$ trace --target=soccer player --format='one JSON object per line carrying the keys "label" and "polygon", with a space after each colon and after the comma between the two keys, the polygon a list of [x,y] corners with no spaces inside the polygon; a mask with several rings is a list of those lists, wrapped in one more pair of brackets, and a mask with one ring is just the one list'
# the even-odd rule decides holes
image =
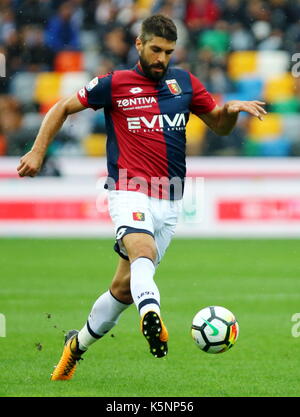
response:
{"label": "soccer player", "polygon": [[46,115],[30,152],[23,156],[17,169],[20,176],[35,176],[41,167],[48,146],[69,115],[87,108],[97,109],[104,108],[107,132],[107,158],[108,176],[106,185],[108,189],[109,209],[116,233],[115,249],[121,256],[109,290],[100,296],[93,305],[87,321],[80,331],[71,330],[66,336],[64,349],[61,358],[52,375],[52,380],[66,380],[72,377],[78,361],[89,347],[108,332],[117,322],[123,311],[134,302],[140,316],[141,330],[150,346],[150,351],[156,358],[164,357],[167,353],[168,332],[161,318],[159,290],[154,280],[155,271],[165,252],[174,233],[180,208],[186,171],[185,160],[185,128],[191,111],[200,117],[212,130],[221,135],[227,135],[235,126],[240,110],[262,119],[265,112],[261,101],[230,101],[220,108],[196,77],[182,69],[169,67],[169,62],[176,45],[177,31],[172,20],[162,15],[153,15],[143,20],[140,36],[135,40],[140,62],[131,70],[120,70],[95,78],[76,94],[55,104]]}

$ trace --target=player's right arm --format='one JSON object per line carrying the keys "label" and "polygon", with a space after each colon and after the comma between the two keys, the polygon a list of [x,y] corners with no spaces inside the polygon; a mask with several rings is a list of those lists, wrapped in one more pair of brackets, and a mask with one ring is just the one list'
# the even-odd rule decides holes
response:
{"label": "player's right arm", "polygon": [[29,176],[34,177],[39,171],[42,165],[48,147],[57,133],[58,132],[69,115],[83,110],[86,108],[79,100],[76,93],[68,98],[59,100],[47,113],[42,123],[37,136],[32,147],[32,149],[21,158],[19,166],[16,168],[20,177]]}

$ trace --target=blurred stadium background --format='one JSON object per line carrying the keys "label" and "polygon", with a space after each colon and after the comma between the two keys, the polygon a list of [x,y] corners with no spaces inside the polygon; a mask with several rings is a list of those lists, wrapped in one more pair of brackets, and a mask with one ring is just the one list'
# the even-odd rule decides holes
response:
{"label": "blurred stadium background", "polygon": [[[300,174],[299,162],[300,152],[300,78],[293,69],[297,67],[296,54],[300,49],[300,0],[295,0],[100,0],[1,0],[0,5],[0,51],[6,59],[6,76],[0,78],[0,235],[34,234],[84,234],[91,235],[109,233],[107,213],[102,215],[94,203],[100,188],[94,186],[99,177],[105,175],[105,146],[106,138],[103,112],[88,110],[69,118],[50,147],[39,179],[17,179],[16,168],[20,156],[30,149],[44,115],[57,100],[78,90],[95,76],[116,69],[132,67],[138,61],[134,44],[142,19],[153,13],[164,13],[175,20],[179,33],[179,41],[171,64],[188,69],[198,76],[220,104],[232,99],[249,100],[257,99],[265,101],[268,114],[263,122],[242,113],[234,131],[226,137],[219,137],[210,131],[196,116],[192,116],[187,127],[187,147],[189,175],[205,177],[205,215],[201,227],[178,229],[184,234],[221,235],[236,234],[300,235],[300,199],[297,193],[297,184]],[[191,210],[186,210],[185,218],[191,220]],[[92,222],[100,219],[103,224]]]}

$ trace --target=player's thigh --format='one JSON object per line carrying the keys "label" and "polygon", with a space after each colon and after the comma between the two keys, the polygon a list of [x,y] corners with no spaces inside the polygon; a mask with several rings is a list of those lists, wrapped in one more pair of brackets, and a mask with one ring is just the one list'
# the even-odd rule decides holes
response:
{"label": "player's thigh", "polygon": [[157,254],[155,241],[153,236],[149,234],[143,233],[129,233],[124,236],[122,240],[128,254],[130,261],[131,262],[140,257],[145,257],[149,258],[154,261],[155,261]]}

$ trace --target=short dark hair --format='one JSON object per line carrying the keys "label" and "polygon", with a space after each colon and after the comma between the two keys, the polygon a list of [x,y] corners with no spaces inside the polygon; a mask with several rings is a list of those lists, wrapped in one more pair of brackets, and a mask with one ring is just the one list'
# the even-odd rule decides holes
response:
{"label": "short dark hair", "polygon": [[173,21],[169,18],[161,14],[157,14],[151,16],[147,18],[142,22],[141,33],[139,37],[143,44],[149,40],[154,36],[162,37],[170,41],[177,41],[177,29]]}

